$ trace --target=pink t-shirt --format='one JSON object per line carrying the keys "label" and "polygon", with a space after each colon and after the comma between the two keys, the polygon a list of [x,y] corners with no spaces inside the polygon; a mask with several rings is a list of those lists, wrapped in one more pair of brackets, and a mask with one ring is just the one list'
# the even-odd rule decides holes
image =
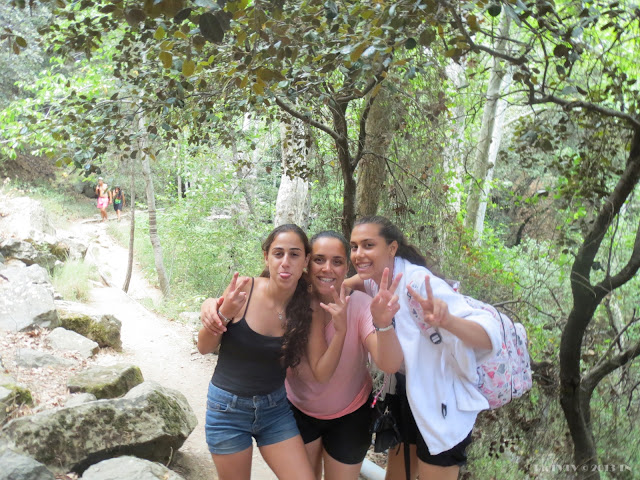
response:
{"label": "pink t-shirt", "polygon": [[[367,367],[368,353],[364,340],[375,331],[370,310],[371,297],[362,292],[354,291],[349,302],[347,314],[347,331],[340,359],[335,372],[328,382],[323,384],[316,381],[305,355],[295,369],[288,368],[285,383],[288,397],[292,404],[307,415],[320,419],[332,419],[341,417],[356,410],[366,402],[372,389],[372,381]],[[333,320],[325,328],[326,340],[328,344],[335,334]]]}

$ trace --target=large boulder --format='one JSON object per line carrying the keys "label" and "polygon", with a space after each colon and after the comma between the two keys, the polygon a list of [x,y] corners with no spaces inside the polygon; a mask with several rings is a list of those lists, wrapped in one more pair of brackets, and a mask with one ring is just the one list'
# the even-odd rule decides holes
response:
{"label": "large boulder", "polygon": [[88,249],[88,240],[77,236],[67,231],[59,230],[55,239],[55,242],[48,246],[50,252],[60,260],[64,261],[69,260],[80,260],[84,258]]}
{"label": "large boulder", "polygon": [[101,313],[84,304],[67,301],[54,301],[60,321],[60,326],[68,330],[74,331],[96,342],[101,347],[111,347],[119,351],[122,349],[121,334],[121,321],[112,315]]}
{"label": "large boulder", "polygon": [[141,371],[137,366],[126,364],[118,364],[110,366],[97,366],[89,368],[80,372],[69,379],[67,384],[68,388],[71,393],[84,392],[93,394],[97,399],[114,398],[124,395],[134,387],[140,384],[144,381]]}
{"label": "large boulder", "polygon": [[92,466],[86,470],[81,478],[83,480],[120,480],[124,479],[131,480],[185,480],[181,476],[162,465],[162,464],[130,456],[123,456],[121,457],[105,460]]}
{"label": "large boulder", "polygon": [[51,253],[48,244],[34,244],[30,242],[13,238],[9,238],[0,243],[0,252],[6,259],[16,259],[21,261],[28,265],[38,264],[48,270],[52,270],[58,259],[55,255]]}
{"label": "large boulder", "polygon": [[51,331],[45,340],[47,344],[56,350],[70,352],[78,352],[83,358],[90,358],[96,354],[99,350],[99,345],[95,342],[73,331],[58,327]]}
{"label": "large boulder", "polygon": [[14,452],[10,450],[6,450],[0,453],[0,480],[55,480],[55,475],[42,464],[31,458]]}
{"label": "large boulder", "polygon": [[47,212],[39,202],[28,197],[17,197],[13,198],[3,197],[0,218],[0,230],[5,238],[13,237],[19,239],[31,239],[37,242],[43,240],[47,237],[55,237],[56,231]]}
{"label": "large boulder", "polygon": [[53,287],[50,282],[49,275],[42,267],[35,265],[27,267],[19,262],[0,266],[0,330],[19,331],[31,330],[37,327],[48,328],[55,328],[59,322],[57,312],[54,305]]}
{"label": "large boulder", "polygon": [[164,463],[180,448],[198,422],[184,395],[177,391],[163,387],[153,382],[145,382],[132,389],[124,398],[94,401],[73,407],[48,410],[31,416],[16,418],[5,425],[0,431],[0,436],[6,447],[29,456],[44,464],[56,474],[71,471],[82,472],[90,466],[102,460],[122,455],[130,455]]}

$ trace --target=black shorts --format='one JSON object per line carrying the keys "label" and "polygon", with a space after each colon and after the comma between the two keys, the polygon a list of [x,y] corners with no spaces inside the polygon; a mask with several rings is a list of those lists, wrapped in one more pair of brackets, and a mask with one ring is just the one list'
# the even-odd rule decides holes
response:
{"label": "black shorts", "polygon": [[372,410],[369,400],[355,411],[342,417],[328,420],[318,419],[305,414],[291,404],[292,410],[300,433],[305,444],[321,438],[323,447],[332,458],[341,463],[352,465],[362,462],[371,444],[371,434],[369,430],[372,418]]}
{"label": "black shorts", "polygon": [[449,450],[440,453],[436,455],[431,454],[418,428],[407,400],[405,387],[406,383],[406,376],[401,374],[396,374],[396,393],[390,401],[389,407],[396,420],[399,430],[404,442],[416,445],[417,455],[420,460],[428,464],[445,467],[457,465],[460,466],[466,464],[467,458],[466,449],[471,443],[471,432],[467,435],[465,439]]}
{"label": "black shorts", "polygon": [[119,204],[114,203],[113,206],[115,211],[119,211],[118,210],[122,211],[122,205],[121,203]]}

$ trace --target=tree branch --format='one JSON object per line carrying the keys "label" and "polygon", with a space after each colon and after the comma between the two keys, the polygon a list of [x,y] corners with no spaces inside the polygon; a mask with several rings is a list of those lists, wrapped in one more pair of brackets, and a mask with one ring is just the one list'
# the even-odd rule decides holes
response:
{"label": "tree branch", "polygon": [[312,119],[312,118],[297,111],[291,106],[284,102],[283,100],[276,96],[275,99],[278,106],[293,117],[297,118],[305,123],[310,125],[326,133],[331,136],[334,140],[338,141],[342,138],[336,132],[325,125]]}
{"label": "tree branch", "polygon": [[372,96],[367,99],[367,102],[360,119],[359,125],[358,148],[357,153],[352,161],[352,168],[356,167],[361,159],[364,151],[365,142],[366,138],[366,125],[370,110],[377,97]]}
{"label": "tree branch", "polygon": [[598,365],[588,372],[584,377],[582,381],[582,386],[585,390],[585,393],[589,392],[589,397],[593,390],[603,378],[620,367],[628,363],[640,355],[640,341],[639,341],[622,353],[614,357],[609,360]]}
{"label": "tree branch", "polygon": [[565,110],[569,110],[577,108],[582,108],[586,110],[598,113],[610,117],[619,118],[629,123],[632,127],[636,129],[640,128],[640,119],[623,112],[584,101],[572,101],[560,98],[554,95],[548,95],[536,98],[535,96],[530,98],[530,104],[536,104],[553,103],[557,105],[562,106]]}

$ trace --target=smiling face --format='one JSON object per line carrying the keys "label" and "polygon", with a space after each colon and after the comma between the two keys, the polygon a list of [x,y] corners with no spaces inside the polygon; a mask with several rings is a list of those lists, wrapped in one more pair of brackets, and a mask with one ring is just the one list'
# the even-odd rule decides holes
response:
{"label": "smiling face", "polygon": [[369,223],[357,225],[353,228],[350,241],[351,249],[351,261],[362,280],[372,279],[379,284],[384,270],[388,266],[392,271],[395,254],[399,245],[395,240],[388,244],[383,236],[380,235],[380,225]]}
{"label": "smiling face", "polygon": [[319,237],[313,243],[309,270],[311,284],[315,292],[321,300],[332,302],[331,285],[338,293],[345,277],[348,269],[347,253],[343,244],[339,239],[330,237]]}
{"label": "smiling face", "polygon": [[305,247],[301,238],[294,231],[285,231],[278,234],[271,243],[268,251],[264,253],[265,262],[271,278],[284,287],[296,286],[298,281],[303,273],[303,269],[307,266],[309,258],[305,252]]}

